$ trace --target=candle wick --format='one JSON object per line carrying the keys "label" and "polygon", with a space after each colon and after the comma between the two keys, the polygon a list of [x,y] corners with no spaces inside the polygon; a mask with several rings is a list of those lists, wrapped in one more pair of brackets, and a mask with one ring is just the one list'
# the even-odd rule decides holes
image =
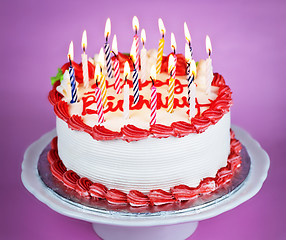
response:
{"label": "candle wick", "polygon": [[125,84],[127,84],[127,76],[125,76]]}
{"label": "candle wick", "polygon": [[109,33],[107,33],[106,38],[106,43],[107,45]]}
{"label": "candle wick", "polygon": [[83,47],[83,51],[85,54],[86,49],[84,45]]}
{"label": "candle wick", "polygon": [[98,75],[96,78],[96,85],[98,88]]}
{"label": "candle wick", "polygon": [[72,66],[72,61],[69,55],[69,60],[71,68]]}
{"label": "candle wick", "polygon": [[135,35],[137,35],[137,27],[135,27]]}
{"label": "candle wick", "polygon": [[209,58],[211,55],[211,50],[209,48]]}
{"label": "candle wick", "polygon": [[174,47],[174,56],[176,53],[176,51]]}
{"label": "candle wick", "polygon": [[152,86],[154,86],[154,81],[152,77],[150,75],[150,78],[152,82]]}
{"label": "candle wick", "polygon": [[117,59],[117,54],[112,50],[112,52]]}

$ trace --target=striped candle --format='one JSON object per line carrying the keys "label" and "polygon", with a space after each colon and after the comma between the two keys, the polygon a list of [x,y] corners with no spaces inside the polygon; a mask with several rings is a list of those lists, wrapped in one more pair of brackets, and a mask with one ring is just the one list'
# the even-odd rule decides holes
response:
{"label": "striped candle", "polygon": [[139,21],[137,17],[135,16],[134,15],[132,22],[133,29],[135,33],[135,34],[133,38],[133,42],[135,42],[135,54],[134,58],[135,57],[134,61],[135,67],[138,73],[139,69],[139,38],[137,34],[139,29]]}
{"label": "striped candle", "polygon": [[168,101],[168,105],[167,112],[171,113],[173,112],[174,100],[174,92],[175,80],[171,77],[169,80],[169,88],[168,92],[169,90]]}
{"label": "striped candle", "polygon": [[69,72],[71,87],[71,97],[72,95],[71,103],[73,103],[77,102],[77,89],[75,77],[75,72],[73,67],[72,64],[74,52],[73,42],[72,40],[69,46],[68,57],[68,59],[70,63]]}
{"label": "striped candle", "polygon": [[112,78],[113,76],[112,72],[111,57],[111,53],[109,44],[106,42],[104,45],[104,50],[106,63],[108,78]]}
{"label": "striped candle", "polygon": [[121,89],[120,84],[120,75],[119,62],[117,58],[115,58],[113,62],[114,69],[115,79],[115,89],[117,94],[119,94]]}
{"label": "striped candle", "polygon": [[164,48],[165,41],[164,39],[165,31],[166,31],[162,20],[163,19],[159,18],[158,22],[160,33],[161,31],[162,37],[159,42],[158,52],[157,53],[156,70],[156,74],[160,74],[161,70],[162,60]]}
{"label": "striped candle", "polygon": [[113,76],[112,72],[111,55],[110,47],[108,43],[108,39],[111,32],[111,22],[109,17],[106,22],[105,28],[105,32],[104,34],[106,41],[104,45],[104,51],[106,63],[108,78],[112,78]]}
{"label": "striped candle", "polygon": [[188,63],[188,70],[189,68],[187,77],[188,85],[188,103],[191,104],[190,102],[191,94],[191,85],[194,79],[194,75],[193,75],[190,70],[190,66]]}
{"label": "striped candle", "polygon": [[102,99],[101,92],[100,88],[96,87],[95,90],[96,103],[97,107],[98,121],[99,124],[102,124],[104,121],[103,110]]}
{"label": "striped candle", "polygon": [[70,103],[74,103],[77,102],[77,88],[76,84],[75,75],[74,69],[71,64],[69,68],[69,72],[71,87],[71,92],[72,98],[70,102]]}
{"label": "striped candle", "polygon": [[189,119],[191,119],[195,116],[196,110],[196,106],[195,108],[196,102],[195,103],[196,93],[196,86],[194,82],[189,86],[190,91],[190,95],[189,104],[190,102],[189,111],[190,109],[189,114]]}
{"label": "striped candle", "polygon": [[175,54],[173,54],[174,60],[174,64],[171,74],[172,72],[172,77],[175,81],[176,77],[176,70],[177,58]]}
{"label": "striped candle", "polygon": [[100,88],[102,93],[102,97],[103,105],[104,108],[107,107],[107,95],[106,84],[105,77],[101,72],[100,77]]}
{"label": "striped candle", "polygon": [[150,106],[151,110],[151,118],[150,125],[152,125],[156,124],[156,118],[157,102],[157,90],[155,86],[153,85],[151,89],[151,102]]}
{"label": "striped candle", "polygon": [[134,100],[134,104],[137,104],[139,101],[139,79],[138,72],[134,66],[133,75],[132,74],[133,79],[133,88]]}

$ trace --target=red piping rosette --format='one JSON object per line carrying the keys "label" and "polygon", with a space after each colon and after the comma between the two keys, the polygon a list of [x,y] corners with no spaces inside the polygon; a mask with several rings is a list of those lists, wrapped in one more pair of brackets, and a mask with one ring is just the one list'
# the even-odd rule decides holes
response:
{"label": "red piping rosette", "polygon": [[99,125],[95,125],[92,130],[91,135],[94,139],[99,140],[110,140],[117,139],[122,137],[122,133],[120,132],[110,131],[112,130],[107,129],[103,126]]}
{"label": "red piping rosette", "polygon": [[89,190],[91,185],[92,185],[92,180],[91,182],[88,178],[84,177],[77,180],[76,185],[75,190],[82,196],[88,198],[90,198]]}
{"label": "red piping rosette", "polygon": [[197,117],[199,116],[194,116],[196,117],[192,118],[192,123],[195,127],[197,131],[197,133],[201,133],[205,131],[211,124],[211,122],[209,118],[203,116]]}
{"label": "red piping rosette", "polygon": [[223,113],[224,113],[228,112],[232,104],[232,101],[227,99],[219,98],[216,99],[216,100],[211,103],[211,108],[214,109],[218,109],[223,111]]}
{"label": "red piping rosette", "polygon": [[56,89],[52,89],[49,93],[48,98],[49,102],[53,105],[54,105],[58,102],[63,98],[63,95],[59,93]]}
{"label": "red piping rosette", "polygon": [[112,204],[126,204],[127,202],[127,194],[123,193],[123,192],[116,189],[111,189],[107,191],[106,198],[107,201]]}
{"label": "red piping rosette", "polygon": [[177,121],[179,122],[175,122],[171,124],[171,126],[173,129],[177,137],[183,137],[191,133],[196,133],[196,130],[193,124],[188,123],[183,121]]}
{"label": "red piping rosette", "polygon": [[155,124],[150,127],[150,132],[154,137],[159,138],[166,138],[170,136],[175,136],[175,134],[174,130],[171,126],[167,126],[160,124]]}
{"label": "red piping rosette", "polygon": [[128,124],[121,128],[121,132],[123,133],[123,140],[128,141],[126,142],[136,141],[147,138],[149,134],[149,131],[147,130],[136,127],[133,125]]}
{"label": "red piping rosette", "polygon": [[217,186],[216,182],[214,178],[206,178],[202,180],[198,187],[199,193],[202,194],[208,194],[214,191],[215,189],[216,191]]}
{"label": "red piping rosette", "polygon": [[150,204],[150,200],[149,200],[148,196],[139,191],[135,190],[131,190],[127,195],[127,200],[130,205],[134,207],[138,207],[147,206]]}
{"label": "red piping rosette", "polygon": [[51,148],[55,150],[59,149],[58,148],[57,146],[58,138],[57,136],[53,138],[51,142]]}
{"label": "red piping rosette", "polygon": [[91,196],[97,199],[104,199],[106,195],[108,189],[103,185],[98,183],[93,183],[90,187],[89,192]]}
{"label": "red piping rosette", "polygon": [[60,101],[54,106],[54,110],[56,114],[56,115],[64,121],[67,122],[70,117],[69,112],[69,110],[68,103],[64,101]]}
{"label": "red piping rosette", "polygon": [[214,77],[212,82],[212,86],[220,86],[225,85],[225,81],[223,77],[219,74],[218,73],[214,73]]}
{"label": "red piping rosette", "polygon": [[236,139],[231,139],[230,145],[231,145],[232,152],[236,153],[238,156],[240,152],[242,148],[242,147],[241,143]]}
{"label": "red piping rosette", "polygon": [[61,160],[56,160],[58,161],[54,161],[51,165],[51,171],[54,176],[59,180],[62,181],[63,179],[63,175],[67,170],[65,166],[64,165]]}
{"label": "red piping rosette", "polygon": [[223,114],[222,110],[218,109],[208,109],[202,113],[202,116],[207,118],[210,119],[211,123],[214,124],[218,122],[223,116]]}
{"label": "red piping rosette", "polygon": [[171,187],[171,192],[177,201],[181,201],[188,200],[192,199],[198,196],[199,192],[200,191],[196,188],[192,188],[186,185],[179,185],[172,188]]}
{"label": "red piping rosette", "polygon": [[72,189],[75,189],[77,181],[81,178],[74,172],[75,171],[70,170],[66,171],[63,175],[63,183],[68,187]]}
{"label": "red piping rosette", "polygon": [[226,166],[228,167],[224,167],[220,169],[219,169],[216,175],[216,182],[218,186],[220,186],[229,182],[231,179],[233,175],[233,173],[231,169],[232,168],[228,168],[231,166]]}
{"label": "red piping rosette", "polygon": [[151,190],[148,195],[149,198],[152,205],[160,205],[167,204],[175,202],[175,198],[173,197],[171,193],[165,191],[160,189],[155,189],[157,190]]}
{"label": "red piping rosette", "polygon": [[54,149],[52,149],[48,152],[47,157],[47,159],[50,164],[51,164],[56,161],[61,159],[59,158],[58,154],[58,151]]}
{"label": "red piping rosette", "polygon": [[229,160],[227,160],[231,167],[232,171],[235,171],[236,168],[240,167],[241,163],[241,156],[237,154],[232,152],[229,156],[228,159]]}
{"label": "red piping rosette", "polygon": [[92,127],[91,127],[84,123],[82,117],[81,117],[77,115],[72,115],[68,120],[67,122],[69,127],[73,130],[84,131],[88,133],[91,133],[92,131]]}

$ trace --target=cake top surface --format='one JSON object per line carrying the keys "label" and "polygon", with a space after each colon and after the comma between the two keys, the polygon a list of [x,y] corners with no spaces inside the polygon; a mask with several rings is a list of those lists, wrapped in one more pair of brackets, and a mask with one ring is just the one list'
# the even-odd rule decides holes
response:
{"label": "cake top surface", "polygon": [[[231,96],[231,91],[220,74],[213,74],[211,84],[207,90],[207,80],[209,68],[207,60],[201,60],[197,65],[197,76],[192,84],[194,93],[192,107],[188,100],[189,89],[186,71],[187,71],[186,59],[180,54],[176,55],[177,60],[176,69],[176,76],[174,82],[174,93],[173,110],[171,113],[167,111],[169,99],[170,85],[170,76],[167,72],[169,55],[163,58],[161,71],[157,76],[154,85],[157,94],[156,109],[156,124],[150,124],[151,104],[151,91],[153,83],[149,77],[151,67],[156,60],[157,50],[147,50],[145,73],[139,70],[139,99],[138,103],[134,104],[133,88],[134,80],[132,77],[125,78],[125,74],[123,73],[124,63],[129,62],[130,68],[134,71],[130,58],[126,55],[119,53],[116,57],[119,63],[120,77],[120,91],[118,94],[115,89],[116,81],[115,77],[108,78],[106,68],[102,70],[101,81],[105,79],[106,93],[106,105],[103,109],[104,122],[99,123],[99,118],[95,93],[97,87],[95,73],[95,67],[98,61],[98,56],[95,56],[95,60],[90,58],[88,61],[88,71],[89,79],[88,86],[84,87],[83,78],[83,64],[71,63],[74,68],[78,99],[75,103],[71,103],[72,93],[72,89],[69,71],[69,64],[64,64],[59,72],[56,80],[61,79],[61,81],[55,81],[54,87],[49,96],[50,101],[54,106],[55,112],[57,116],[67,122],[71,129],[88,132],[94,138],[98,140],[108,140],[120,138],[128,141],[139,140],[150,136],[155,137],[167,137],[171,136],[182,137],[191,133],[199,133],[204,131],[211,125],[216,123],[229,109],[232,103]],[[129,91],[128,118],[124,117],[126,94],[126,88]],[[111,61],[115,60],[114,56]]]}

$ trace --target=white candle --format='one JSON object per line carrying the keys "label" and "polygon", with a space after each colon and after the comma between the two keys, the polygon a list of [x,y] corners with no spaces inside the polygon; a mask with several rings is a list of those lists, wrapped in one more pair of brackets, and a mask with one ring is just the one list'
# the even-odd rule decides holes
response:
{"label": "white candle", "polygon": [[209,94],[210,94],[211,86],[211,84],[213,80],[213,72],[212,61],[210,57],[212,52],[212,48],[210,39],[208,35],[206,37],[206,50],[209,56],[206,60],[206,93]]}
{"label": "white candle", "polygon": [[141,67],[141,83],[144,83],[146,81],[147,71],[147,51],[145,47],[146,38],[146,34],[145,29],[142,29],[141,34],[141,39],[143,46],[140,53]]}
{"label": "white candle", "polygon": [[83,52],[81,56],[82,58],[82,62],[83,78],[84,88],[87,88],[89,85],[88,67],[87,54],[85,52],[87,45],[87,37],[86,30],[84,30],[82,37],[82,44]]}
{"label": "white candle", "polygon": [[[189,87],[190,92],[189,99],[190,99],[189,104],[190,104],[189,107],[190,112],[189,113],[189,118],[190,120],[195,116],[196,112],[196,106],[195,108],[196,102],[195,103],[196,95],[196,85],[193,80]],[[193,78],[195,78],[196,74],[196,64],[194,60],[191,60],[190,65],[190,70],[189,74],[192,75]]]}

